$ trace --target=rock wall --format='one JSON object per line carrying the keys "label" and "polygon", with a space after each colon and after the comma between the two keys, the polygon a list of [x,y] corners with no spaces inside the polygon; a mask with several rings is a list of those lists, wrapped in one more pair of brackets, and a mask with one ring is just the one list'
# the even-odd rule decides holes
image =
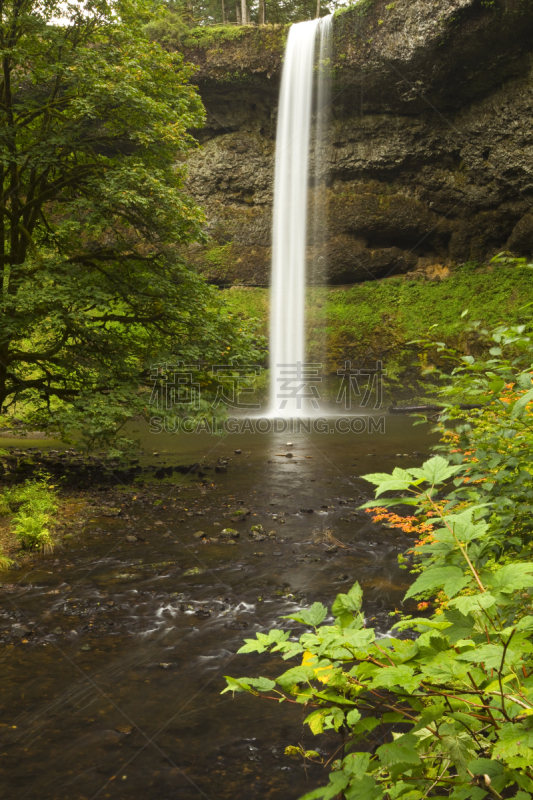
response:
{"label": "rock wall", "polygon": [[[323,153],[328,185],[320,187],[327,211],[327,232],[321,249],[309,247],[310,280],[323,281],[323,273],[313,273],[313,264],[327,262],[329,283],[345,284],[408,271],[430,270],[437,275],[462,262],[484,260],[503,249],[530,256],[533,252],[533,0],[364,0],[335,17],[331,124]],[[186,51],[186,58],[198,64],[198,85],[208,113],[207,127],[197,134],[202,147],[191,156],[189,190],[207,211],[210,245],[191,247],[187,256],[212,282],[266,285],[269,281],[276,110],[285,34],[283,27],[243,28],[241,36]]]}

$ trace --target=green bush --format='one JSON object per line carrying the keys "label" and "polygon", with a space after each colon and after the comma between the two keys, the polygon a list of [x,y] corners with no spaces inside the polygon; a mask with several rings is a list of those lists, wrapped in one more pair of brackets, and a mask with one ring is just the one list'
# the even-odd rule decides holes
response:
{"label": "green bush", "polygon": [[26,481],[23,485],[4,492],[0,499],[0,515],[6,515],[12,512],[11,528],[21,545],[28,549],[38,549],[44,552],[51,552],[53,548],[53,542],[50,528],[58,506],[56,489],[51,485],[47,475],[37,479]]}

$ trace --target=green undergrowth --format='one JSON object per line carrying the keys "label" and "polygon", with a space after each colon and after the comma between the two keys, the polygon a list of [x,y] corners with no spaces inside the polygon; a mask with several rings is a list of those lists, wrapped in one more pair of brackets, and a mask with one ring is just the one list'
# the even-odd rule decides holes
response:
{"label": "green undergrowth", "polygon": [[[483,346],[474,330],[466,330],[461,315],[466,311],[468,320],[480,320],[485,326],[492,327],[504,322],[508,325],[526,323],[533,317],[533,306],[528,306],[532,296],[533,278],[531,271],[514,266],[498,265],[489,268],[476,264],[465,264],[445,279],[436,281],[401,277],[366,282],[345,287],[309,287],[307,294],[307,344],[308,360],[325,363],[325,373],[334,374],[348,359],[354,364],[382,360],[387,371],[388,394],[400,396],[402,390],[411,396],[420,392],[419,373],[416,364],[419,360],[419,347],[412,342],[423,336],[433,327],[433,333],[446,339],[466,354],[474,354]],[[259,319],[264,333],[268,330],[269,290],[260,288],[234,288],[226,293],[231,308],[245,316]]]}
{"label": "green undergrowth", "polygon": [[[17,541],[19,545],[26,549],[39,550],[43,552],[52,552],[54,545],[51,531],[54,517],[58,509],[58,497],[56,488],[51,484],[48,476],[42,475],[41,477],[27,481],[23,484],[10,489],[5,489],[0,495],[0,517],[11,516],[10,525],[10,531]],[[12,563],[7,557],[0,554],[0,568],[7,568]]]}
{"label": "green undergrowth", "polygon": [[145,28],[147,35],[153,40],[157,41],[164,47],[171,49],[187,50],[194,49],[214,51],[229,42],[235,42],[242,41],[243,47],[260,50],[278,50],[282,54],[289,25],[272,25],[258,26],[227,24],[189,26],[176,15],[169,12],[161,14],[159,18],[152,21]]}

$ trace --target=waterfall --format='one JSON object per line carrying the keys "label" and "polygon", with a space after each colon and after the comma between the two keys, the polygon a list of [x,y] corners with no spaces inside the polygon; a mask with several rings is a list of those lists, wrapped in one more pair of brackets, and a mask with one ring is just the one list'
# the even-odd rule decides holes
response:
{"label": "waterfall", "polygon": [[[271,414],[289,416],[295,412],[300,415],[304,407],[305,388],[293,396],[304,379],[301,370],[305,360],[305,305],[307,228],[310,149],[313,142],[315,157],[314,173],[316,178],[323,125],[320,121],[324,105],[323,66],[328,57],[329,37],[332,15],[319,19],[295,24],[290,29],[285,52],[281,84],[276,138],[270,327],[270,392]],[[319,63],[318,93],[315,97],[317,109],[317,124],[313,126],[314,142],[311,135],[314,92],[314,71],[318,43]]]}

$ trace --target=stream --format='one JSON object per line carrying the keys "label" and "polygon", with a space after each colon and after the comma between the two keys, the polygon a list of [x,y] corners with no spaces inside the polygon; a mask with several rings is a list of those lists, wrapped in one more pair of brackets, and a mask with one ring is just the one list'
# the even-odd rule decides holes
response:
{"label": "stream", "polygon": [[[384,634],[391,626],[390,612],[400,605],[410,575],[398,567],[397,556],[412,543],[401,531],[376,524],[358,506],[371,496],[371,487],[359,475],[422,464],[433,444],[426,425],[414,428],[409,418],[386,415],[386,434],[243,434],[217,439],[206,434],[170,436],[141,432],[140,464],[162,467],[198,463],[206,465],[198,472],[105,489],[88,486],[79,493],[86,504],[82,523],[77,523],[52,555],[37,556],[19,570],[1,573],[0,654],[2,669],[0,708],[0,765],[4,799],[91,800],[96,797],[129,800],[235,800],[259,798],[294,800],[326,779],[327,770],[283,755],[286,745],[299,743],[327,754],[333,750],[334,737],[317,740],[301,724],[309,710],[243,695],[219,694],[225,686],[224,676],[274,676],[293,665],[269,655],[235,655],[244,638],[278,625],[299,632],[302,626],[278,618],[317,600],[330,605],[337,592],[347,590],[356,579],[363,585],[366,622]],[[2,447],[58,447],[57,442],[2,440]],[[262,525],[263,531],[251,533],[251,525]],[[222,534],[227,527],[239,535]]]}

